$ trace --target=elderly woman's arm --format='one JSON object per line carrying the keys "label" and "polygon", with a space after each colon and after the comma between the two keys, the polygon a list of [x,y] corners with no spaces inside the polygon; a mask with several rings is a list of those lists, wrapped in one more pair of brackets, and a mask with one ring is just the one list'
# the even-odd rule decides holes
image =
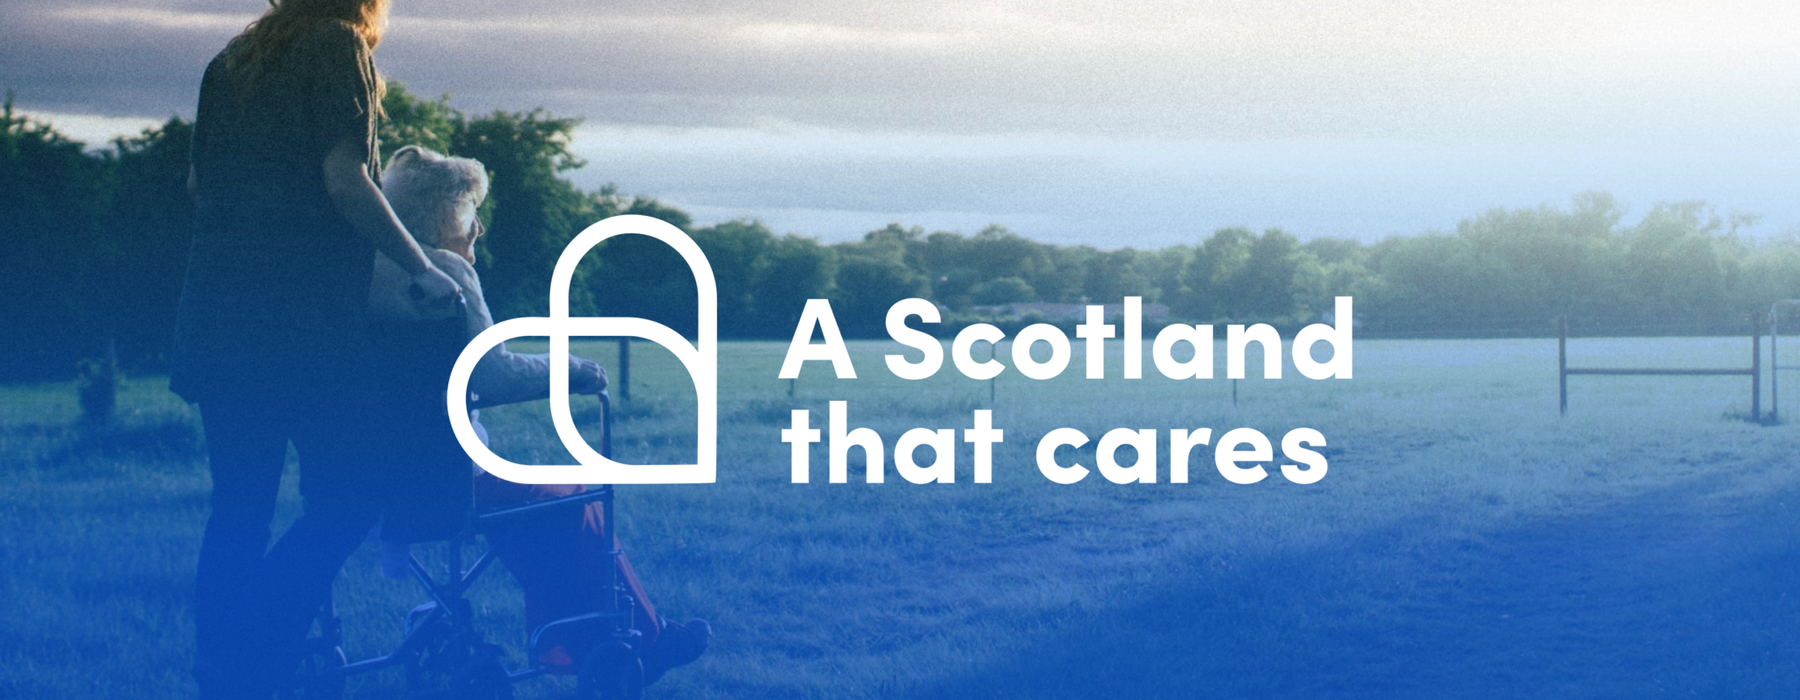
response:
{"label": "elderly woman's arm", "polygon": [[[503,343],[489,350],[477,364],[470,377],[470,389],[479,397],[478,404],[489,406],[548,398],[550,368],[548,355],[511,353]],[[469,336],[473,336],[494,324],[484,298],[478,277],[467,262],[446,251],[432,250],[428,254],[432,261],[463,288],[468,310]],[[591,394],[605,388],[607,381],[604,371],[598,364],[570,355],[570,392],[576,394]]]}

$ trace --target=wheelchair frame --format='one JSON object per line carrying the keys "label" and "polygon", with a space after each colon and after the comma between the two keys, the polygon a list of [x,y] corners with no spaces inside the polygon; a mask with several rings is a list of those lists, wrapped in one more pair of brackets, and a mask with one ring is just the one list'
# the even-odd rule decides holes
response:
{"label": "wheelchair frame", "polygon": [[[607,484],[576,494],[473,515],[470,524],[449,541],[445,581],[433,576],[415,554],[407,556],[408,569],[432,599],[407,613],[405,636],[397,648],[386,654],[350,663],[342,650],[341,622],[329,597],[321,615],[321,634],[307,640],[307,654],[287,698],[326,699],[343,698],[348,677],[395,666],[406,668],[408,699],[441,698],[448,700],[501,700],[510,698],[513,683],[552,673],[541,659],[558,633],[583,629],[604,633],[603,642],[581,662],[577,690],[582,696],[613,700],[636,700],[641,694],[644,679],[638,642],[643,632],[633,628],[633,606],[639,604],[622,591],[617,564],[605,566],[605,610],[552,621],[531,632],[525,668],[509,669],[501,659],[503,649],[486,641],[474,623],[472,608],[465,594],[498,556],[491,545],[464,569],[462,547],[479,536],[503,533],[507,524],[525,516],[601,503],[603,507],[601,538],[613,545],[607,556],[616,562],[619,555],[613,509],[614,485]],[[601,430],[600,454],[611,458],[612,409],[607,392],[598,392]]]}

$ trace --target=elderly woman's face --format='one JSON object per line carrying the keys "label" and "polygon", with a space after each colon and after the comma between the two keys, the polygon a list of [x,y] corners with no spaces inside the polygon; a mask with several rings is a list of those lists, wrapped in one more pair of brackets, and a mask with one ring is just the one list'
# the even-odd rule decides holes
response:
{"label": "elderly woman's face", "polygon": [[441,232],[439,238],[440,248],[457,254],[471,264],[475,262],[473,247],[475,240],[485,232],[477,214],[475,204],[464,201],[456,204],[453,216],[446,217],[446,230]]}

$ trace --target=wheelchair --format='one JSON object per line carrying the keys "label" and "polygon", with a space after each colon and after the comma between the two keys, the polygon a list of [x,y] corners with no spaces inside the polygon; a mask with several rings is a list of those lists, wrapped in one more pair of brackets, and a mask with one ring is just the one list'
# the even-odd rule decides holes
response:
{"label": "wheelchair", "polygon": [[[576,675],[579,696],[601,700],[637,700],[645,684],[644,653],[658,623],[617,543],[612,485],[593,486],[580,493],[475,513],[468,459],[450,431],[443,407],[443,381],[462,346],[463,309],[451,322],[426,322],[383,333],[376,346],[392,361],[379,369],[398,389],[384,396],[384,416],[406,437],[407,461],[431,463],[432,475],[414,500],[429,505],[429,511],[405,542],[446,545],[446,565],[436,574],[409,550],[404,565],[429,599],[405,615],[403,640],[391,652],[351,662],[343,651],[342,624],[329,597],[319,617],[319,633],[306,641],[305,654],[293,681],[281,695],[292,700],[333,700],[345,696],[348,677],[390,668],[404,669],[407,699],[504,700],[511,698],[514,683],[550,674]],[[601,509],[600,541],[610,543],[609,564],[597,582],[602,603],[596,611],[553,620],[530,631],[525,667],[508,668],[502,648],[487,641],[477,624],[467,592],[494,563],[510,531],[533,518],[574,513],[597,503]],[[611,457],[613,411],[607,392],[599,392],[600,453]],[[568,639],[582,639],[585,652],[573,665],[552,665],[544,659]],[[465,566],[464,547],[484,540],[486,548]]]}

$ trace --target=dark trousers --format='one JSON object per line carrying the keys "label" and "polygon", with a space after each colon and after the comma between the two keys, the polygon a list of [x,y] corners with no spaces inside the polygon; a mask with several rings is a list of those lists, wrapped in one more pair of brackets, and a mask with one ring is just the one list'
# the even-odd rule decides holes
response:
{"label": "dark trousers", "polygon": [[[196,575],[196,679],[200,682],[202,698],[266,698],[292,677],[313,619],[344,561],[362,542],[378,518],[386,491],[375,448],[381,442],[356,401],[285,401],[264,398],[260,400],[212,400],[201,405],[213,484],[210,516],[204,533]],[[290,441],[299,455],[305,512],[271,549],[268,545],[281,476]]]}

